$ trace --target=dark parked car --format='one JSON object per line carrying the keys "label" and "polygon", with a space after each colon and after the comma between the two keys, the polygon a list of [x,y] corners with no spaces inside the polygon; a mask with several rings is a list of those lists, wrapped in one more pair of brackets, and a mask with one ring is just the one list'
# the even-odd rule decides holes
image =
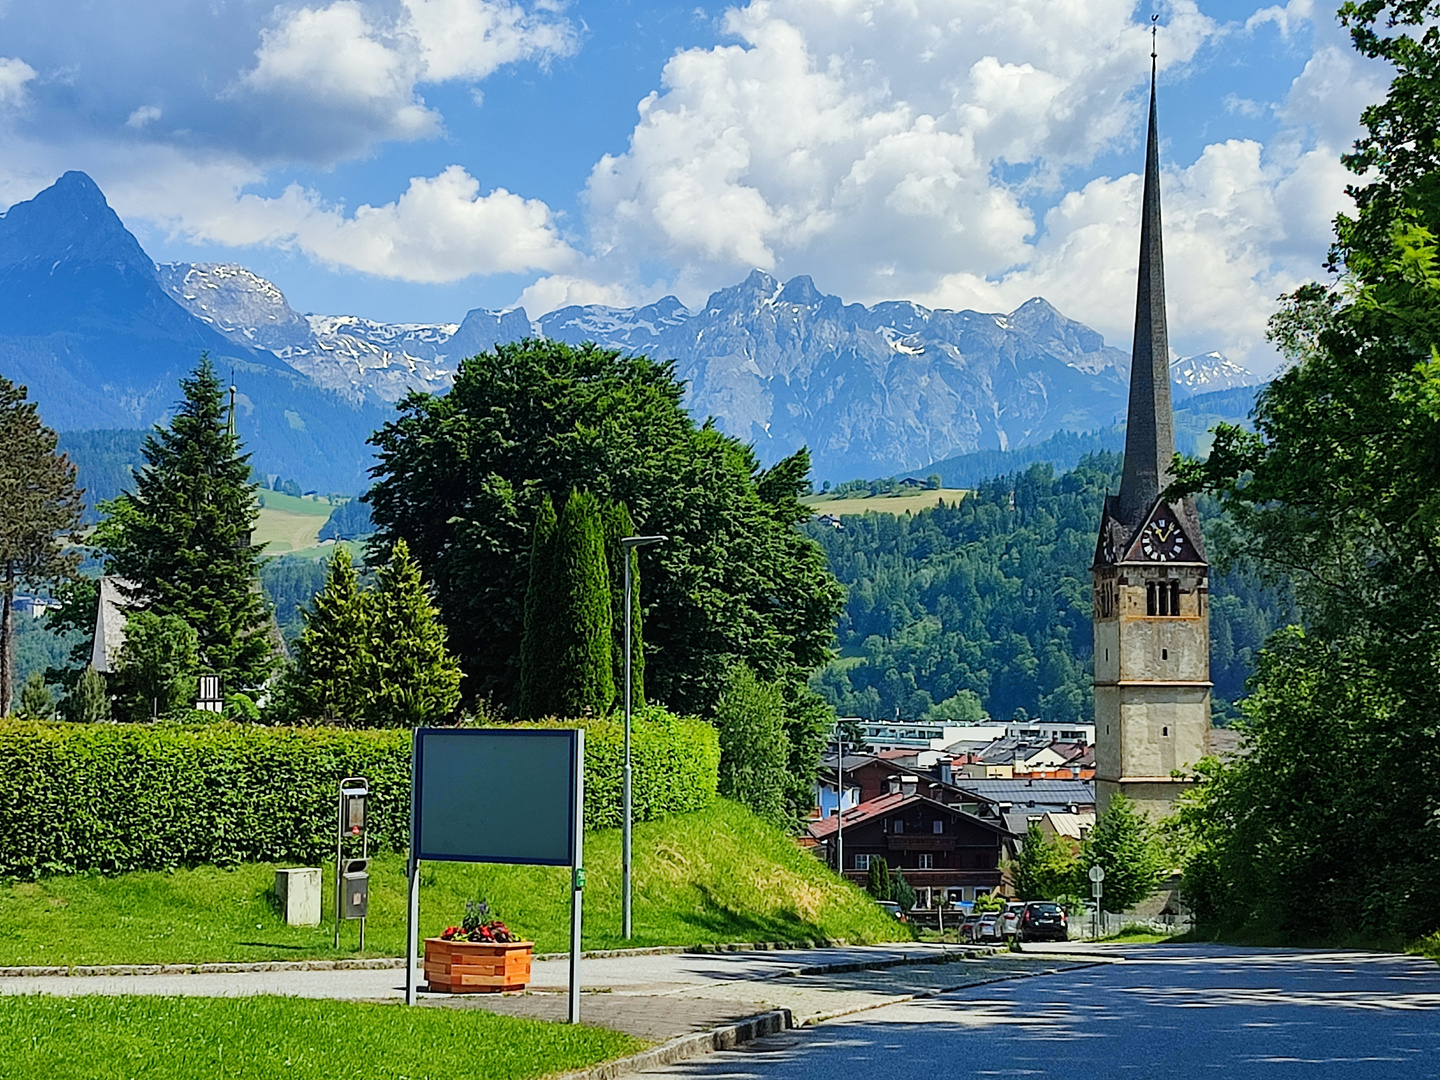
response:
{"label": "dark parked car", "polygon": [[908,922],[907,916],[899,903],[892,901],[877,901],[877,905],[885,911],[901,922]]}
{"label": "dark parked car", "polygon": [[1068,940],[1068,924],[1065,910],[1057,903],[1035,901],[1027,903],[1020,915],[1017,933],[1020,941],[1025,942],[1045,940],[1062,941]]}

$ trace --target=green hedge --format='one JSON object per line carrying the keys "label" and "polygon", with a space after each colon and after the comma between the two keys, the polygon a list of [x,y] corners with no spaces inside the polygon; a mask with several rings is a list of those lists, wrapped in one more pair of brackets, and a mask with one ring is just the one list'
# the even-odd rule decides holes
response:
{"label": "green hedge", "polygon": [[[337,782],[343,776],[364,776],[370,781],[369,822],[373,846],[400,851],[408,844],[411,731],[265,727],[229,724],[198,726],[40,723],[0,720],[0,878],[27,878],[92,870],[105,873],[246,862],[316,862],[333,849]],[[715,795],[719,750],[715,730],[704,722],[651,710],[633,726],[634,785],[637,821],[704,807]],[[612,828],[620,823],[622,731],[617,721],[586,720],[586,826]]]}

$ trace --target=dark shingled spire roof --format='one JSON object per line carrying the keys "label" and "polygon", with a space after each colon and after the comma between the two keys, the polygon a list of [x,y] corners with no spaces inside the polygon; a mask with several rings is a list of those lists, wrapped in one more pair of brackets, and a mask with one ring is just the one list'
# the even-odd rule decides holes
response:
{"label": "dark shingled spire roof", "polygon": [[1164,285],[1155,75],[1152,55],[1152,77],[1143,202],[1135,324],[1123,476],[1118,499],[1118,518],[1129,526],[1137,525],[1169,482],[1174,445]]}

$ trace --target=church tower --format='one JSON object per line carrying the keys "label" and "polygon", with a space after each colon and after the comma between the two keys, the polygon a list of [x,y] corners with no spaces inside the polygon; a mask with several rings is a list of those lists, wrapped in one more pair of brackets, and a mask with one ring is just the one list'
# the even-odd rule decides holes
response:
{"label": "church tower", "polygon": [[1154,53],[1144,183],[1136,311],[1123,474],[1119,494],[1106,497],[1092,571],[1097,803],[1101,813],[1117,791],[1124,794],[1152,819],[1168,813],[1186,782],[1172,779],[1171,772],[1194,764],[1207,753],[1210,710],[1208,608],[1208,567],[1193,499],[1165,501],[1160,494],[1171,481],[1170,467],[1174,450],[1163,266]]}

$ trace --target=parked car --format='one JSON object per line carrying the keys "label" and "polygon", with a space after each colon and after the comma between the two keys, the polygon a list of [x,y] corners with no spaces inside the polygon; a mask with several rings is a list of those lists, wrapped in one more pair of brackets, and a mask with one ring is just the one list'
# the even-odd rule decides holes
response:
{"label": "parked car", "polygon": [[908,920],[906,915],[900,904],[894,901],[877,901],[878,906],[901,922],[907,922]]}
{"label": "parked car", "polygon": [[1025,904],[1019,920],[1018,937],[1021,942],[1045,940],[1064,941],[1068,939],[1068,921],[1064,909],[1057,903],[1036,901]]}
{"label": "parked car", "polygon": [[979,925],[984,913],[972,911],[965,914],[959,929],[960,940],[972,942],[978,941]]}
{"label": "parked car", "polygon": [[1020,916],[1026,906],[1025,902],[1008,902],[1002,914],[1000,930],[1002,938],[1007,940],[1015,936],[1018,930]]}
{"label": "parked car", "polygon": [[977,940],[984,941],[1000,941],[1000,924],[1001,912],[990,911],[982,914],[977,930]]}

